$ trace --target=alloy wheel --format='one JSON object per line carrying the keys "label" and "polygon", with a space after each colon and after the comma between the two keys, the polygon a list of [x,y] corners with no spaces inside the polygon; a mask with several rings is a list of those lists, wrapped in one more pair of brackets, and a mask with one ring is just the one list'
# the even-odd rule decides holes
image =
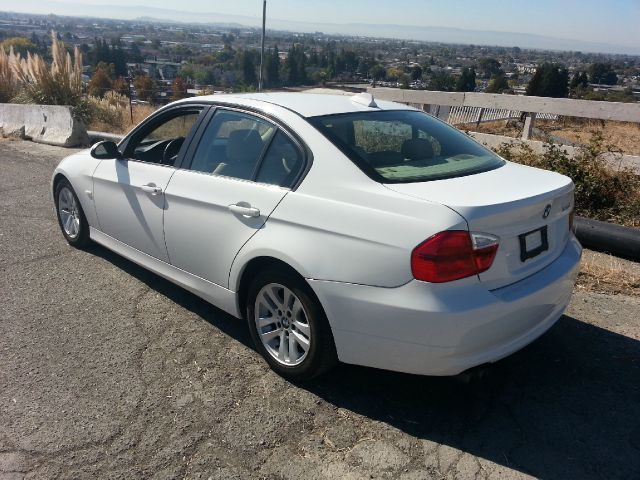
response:
{"label": "alloy wheel", "polygon": [[75,197],[72,192],[67,186],[60,189],[58,197],[58,212],[62,227],[67,236],[74,240],[80,234],[80,212]]}
{"label": "alloy wheel", "polygon": [[277,283],[270,283],[261,288],[256,298],[254,313],[254,319],[259,337],[268,354],[281,364],[288,366],[296,366],[303,362],[307,356],[312,342],[312,332],[306,311],[301,301],[289,288]]}

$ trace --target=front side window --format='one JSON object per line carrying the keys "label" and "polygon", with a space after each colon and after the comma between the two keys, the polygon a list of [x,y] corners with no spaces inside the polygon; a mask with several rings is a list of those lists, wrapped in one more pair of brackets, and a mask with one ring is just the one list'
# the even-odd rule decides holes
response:
{"label": "front side window", "polygon": [[127,148],[130,153],[130,158],[138,160],[166,165],[174,165],[180,150],[185,140],[194,126],[200,114],[201,109],[193,109],[189,109],[172,115],[159,123],[154,123],[138,134],[132,142]]}
{"label": "front side window", "polygon": [[259,118],[238,112],[221,110],[216,113],[208,125],[195,152],[191,166],[192,170],[213,174],[248,180],[253,179],[255,171],[264,151],[276,130],[275,126]]}
{"label": "front side window", "polygon": [[220,110],[213,117],[205,130],[193,157],[191,170],[212,174],[253,181],[286,187],[290,187],[298,177],[304,163],[302,154],[289,137],[272,124],[258,117],[234,111]]}
{"label": "front side window", "polygon": [[495,169],[503,165],[504,161],[490,151],[484,148],[459,131],[421,112],[413,111],[382,111],[374,112],[353,113],[319,117],[310,120],[327,138],[335,144],[365,172],[374,179],[382,183],[403,183],[418,182],[469,175]]}

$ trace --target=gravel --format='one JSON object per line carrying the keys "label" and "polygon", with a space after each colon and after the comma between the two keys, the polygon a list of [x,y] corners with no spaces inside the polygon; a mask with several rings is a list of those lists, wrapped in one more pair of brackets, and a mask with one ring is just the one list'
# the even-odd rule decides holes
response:
{"label": "gravel", "polygon": [[484,380],[465,383],[460,379],[419,377],[344,365],[312,383],[294,386],[272,373],[252,348],[245,325],[187,292],[100,247],[79,251],[66,246],[55,222],[48,190],[52,169],[70,150],[18,141],[0,141],[0,463],[0,478],[195,478],[210,479],[390,478],[413,479],[442,478],[640,478],[640,298],[577,290],[567,314],[544,337],[522,351],[490,367]]}

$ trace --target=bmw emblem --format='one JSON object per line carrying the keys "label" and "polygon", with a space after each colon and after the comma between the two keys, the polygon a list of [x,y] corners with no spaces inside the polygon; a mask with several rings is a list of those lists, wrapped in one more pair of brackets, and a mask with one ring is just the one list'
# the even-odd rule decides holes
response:
{"label": "bmw emblem", "polygon": [[547,219],[551,213],[552,207],[550,204],[546,206],[544,211],[543,214],[543,219]]}

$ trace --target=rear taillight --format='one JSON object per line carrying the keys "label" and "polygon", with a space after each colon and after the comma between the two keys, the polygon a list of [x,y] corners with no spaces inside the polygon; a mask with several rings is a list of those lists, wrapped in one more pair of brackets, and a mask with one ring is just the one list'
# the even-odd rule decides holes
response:
{"label": "rear taillight", "polygon": [[412,273],[416,279],[433,283],[442,283],[464,278],[484,272],[490,268],[495,258],[499,243],[499,238],[488,234],[453,230],[441,232],[431,237],[414,249],[411,256]]}

